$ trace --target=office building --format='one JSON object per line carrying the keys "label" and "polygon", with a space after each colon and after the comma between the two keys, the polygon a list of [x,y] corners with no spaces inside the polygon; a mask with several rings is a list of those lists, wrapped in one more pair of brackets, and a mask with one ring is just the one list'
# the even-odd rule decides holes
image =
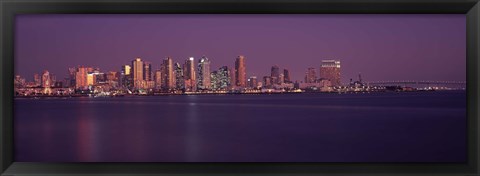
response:
{"label": "office building", "polygon": [[204,56],[199,60],[198,67],[198,73],[197,88],[207,90],[211,88],[211,82],[210,78],[211,74],[210,69],[210,62],[208,58]]}
{"label": "office building", "polygon": [[336,60],[322,60],[322,63],[320,69],[320,77],[321,79],[325,79],[330,81],[332,86],[341,86],[340,61]]}
{"label": "office building", "polygon": [[241,55],[237,57],[235,63],[235,79],[236,83],[235,85],[243,88],[244,87],[246,86],[246,72],[245,57]]}

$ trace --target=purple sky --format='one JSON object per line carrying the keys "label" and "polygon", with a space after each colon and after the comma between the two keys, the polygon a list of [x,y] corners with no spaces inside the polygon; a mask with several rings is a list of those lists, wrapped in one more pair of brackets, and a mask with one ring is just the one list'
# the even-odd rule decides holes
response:
{"label": "purple sky", "polygon": [[18,15],[16,19],[15,42],[15,72],[32,81],[34,73],[40,73],[46,69],[61,79],[67,74],[67,68],[79,65],[98,67],[104,71],[118,71],[123,64],[129,64],[136,56],[151,62],[154,70],[158,68],[163,57],[170,56],[177,62],[183,63],[188,57],[193,56],[197,60],[204,54],[211,60],[212,71],[224,65],[233,67],[236,55],[246,55],[247,76],[255,75],[259,78],[270,74],[270,67],[275,64],[290,70],[293,80],[303,81],[306,69],[312,67],[319,68],[322,59],[341,59],[342,82],[346,83],[351,78],[356,79],[360,71],[365,81],[395,80],[443,80],[466,81],[466,18],[464,14],[446,15],[255,15],[67,15],[58,15]]}

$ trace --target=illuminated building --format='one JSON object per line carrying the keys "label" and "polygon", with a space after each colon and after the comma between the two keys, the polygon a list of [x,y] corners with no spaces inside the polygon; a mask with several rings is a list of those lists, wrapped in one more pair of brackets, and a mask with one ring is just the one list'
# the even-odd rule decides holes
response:
{"label": "illuminated building", "polygon": [[284,82],[287,83],[291,83],[291,79],[289,70],[288,69],[284,69],[283,72],[284,78]]}
{"label": "illuminated building", "polygon": [[123,65],[121,68],[120,78],[119,81],[121,85],[127,88],[132,88],[133,84],[132,83],[131,66],[129,65]]}
{"label": "illuminated building", "polygon": [[285,83],[284,76],[284,74],[279,74],[278,80],[277,83],[280,84],[281,84]]}
{"label": "illuminated building", "polygon": [[160,70],[156,70],[154,75],[155,79],[155,89],[161,89],[162,87],[162,69],[158,69]]}
{"label": "illuminated building", "polygon": [[230,81],[229,88],[231,88],[231,89],[236,87],[236,76],[234,68],[232,71],[232,68],[228,68],[229,77]]}
{"label": "illuminated building", "polygon": [[76,80],[75,82],[76,75],[75,77],[76,72],[76,68],[74,67],[71,68],[68,68],[69,76],[68,74],[68,79],[66,81],[66,86],[69,87],[75,87]]}
{"label": "illuminated building", "polygon": [[332,86],[339,86],[341,85],[340,68],[340,61],[336,60],[322,60],[322,63],[320,69],[320,78],[323,79],[329,80],[331,82]]}
{"label": "illuminated building", "polygon": [[233,82],[231,82],[232,77],[231,74],[232,73],[230,69],[226,66],[223,66],[218,69],[217,74],[218,89],[221,90],[226,90],[231,86]]}
{"label": "illuminated building", "polygon": [[255,76],[251,76],[248,80],[248,87],[252,88],[256,88],[257,86],[257,77]]}
{"label": "illuminated building", "polygon": [[52,80],[51,82],[50,73],[46,70],[45,70],[42,75],[41,84],[42,87],[44,88],[43,91],[44,94],[51,94]]}
{"label": "illuminated building", "polygon": [[41,86],[41,79],[39,75],[40,74],[35,73],[34,76],[34,82],[36,87]]}
{"label": "illuminated building", "polygon": [[204,56],[200,59],[200,60],[198,64],[198,76],[197,87],[200,89],[209,89],[211,88],[210,71],[210,63],[209,59]]}
{"label": "illuminated building", "polygon": [[75,87],[77,89],[84,89],[88,86],[87,81],[87,70],[89,69],[83,66],[79,66],[75,74],[75,82],[76,80]]}
{"label": "illuminated building", "polygon": [[277,65],[273,65],[275,66],[272,66],[271,71],[271,78],[272,84],[279,84],[280,69],[279,68]]}
{"label": "illuminated building", "polygon": [[263,86],[267,88],[271,88],[272,86],[271,82],[272,84],[271,77],[269,76],[264,76],[263,79]]}
{"label": "illuminated building", "polygon": [[240,55],[240,56],[237,57],[235,63],[235,85],[243,88],[244,87],[246,86],[246,70],[245,61],[245,57]]}
{"label": "illuminated building", "polygon": [[87,73],[87,84],[86,82],[87,86],[91,86],[95,84],[94,73]]}
{"label": "illuminated building", "polygon": [[144,71],[143,69],[144,78],[142,78],[146,81],[152,81],[152,67],[150,62],[146,62],[145,60],[144,65]]}
{"label": "illuminated building", "polygon": [[132,75],[133,85],[135,89],[139,89],[143,88],[141,86],[144,79],[142,78],[144,77],[143,72],[144,67],[143,66],[143,60],[142,62],[141,58],[134,58],[136,59],[132,61]]}
{"label": "illuminated building", "polygon": [[316,73],[316,69],[314,68],[308,68],[306,74],[305,79],[305,83],[315,83],[317,80]]}
{"label": "illuminated building", "polygon": [[171,57],[168,57],[164,59],[161,66],[162,85],[162,89],[167,90],[174,89],[175,87],[175,80],[173,68],[173,61]]}
{"label": "illuminated building", "polygon": [[179,90],[183,90],[185,87],[185,82],[183,70],[180,64],[178,62],[174,64],[175,78],[175,89]]}
{"label": "illuminated building", "polygon": [[185,64],[183,65],[184,69],[183,68],[184,73],[185,85],[185,89],[188,91],[196,91],[196,77],[195,68],[194,59],[195,58],[191,57],[190,58],[186,60]]}
{"label": "illuminated building", "polygon": [[219,86],[218,75],[218,71],[214,71],[210,73],[211,87],[212,90],[218,90]]}

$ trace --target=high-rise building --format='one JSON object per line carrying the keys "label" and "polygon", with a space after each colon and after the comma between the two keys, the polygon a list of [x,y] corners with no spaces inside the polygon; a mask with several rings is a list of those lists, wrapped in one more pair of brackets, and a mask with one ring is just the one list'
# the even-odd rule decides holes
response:
{"label": "high-rise building", "polygon": [[42,75],[41,84],[42,87],[45,88],[51,87],[52,85],[51,77],[50,73],[46,70],[45,70]]}
{"label": "high-rise building", "polygon": [[232,86],[234,82],[231,82],[232,78],[231,73],[232,73],[230,69],[226,66],[223,66],[218,69],[217,74],[218,89],[221,90],[226,90]]}
{"label": "high-rise building", "polygon": [[306,74],[305,79],[305,83],[315,83],[317,80],[316,73],[316,69],[314,68],[308,68]]}
{"label": "high-rise building", "polygon": [[291,79],[289,70],[288,69],[284,69],[283,72],[284,78],[284,82],[287,83],[291,83]]}
{"label": "high-rise building", "polygon": [[141,87],[144,80],[144,76],[143,71],[144,69],[143,62],[140,57],[139,59],[138,57],[133,60],[131,66],[132,64],[132,77],[133,85],[135,89],[140,89],[143,87]]}
{"label": "high-rise building", "polygon": [[128,88],[132,88],[133,84],[131,83],[133,82],[132,80],[133,76],[131,74],[131,66],[127,64],[128,65],[123,65],[121,68],[120,78],[119,81],[122,86]]}
{"label": "high-rise building", "polygon": [[40,74],[35,73],[34,76],[34,82],[36,87],[41,86],[41,79],[39,75]]}
{"label": "high-rise building", "polygon": [[209,89],[211,88],[210,71],[210,62],[208,58],[204,56],[199,60],[198,67],[198,74],[197,87],[200,89]]}
{"label": "high-rise building", "polygon": [[144,71],[143,69],[144,78],[142,78],[146,81],[152,81],[152,67],[150,62],[146,62],[145,60],[144,65]]}
{"label": "high-rise building", "polygon": [[272,66],[271,70],[271,74],[272,84],[279,84],[280,69],[279,68],[277,65],[273,65],[275,66]]}
{"label": "high-rise building", "polygon": [[279,84],[281,84],[285,83],[284,74],[282,73],[280,74],[279,75],[277,83]]}
{"label": "high-rise building", "polygon": [[180,63],[178,63],[178,62],[174,64],[175,80],[175,89],[180,90],[186,89],[185,88],[185,82],[183,69]]}
{"label": "high-rise building", "polygon": [[214,71],[210,73],[211,87],[212,90],[218,90],[219,86],[218,75],[218,71]]}
{"label": "high-rise building", "polygon": [[323,79],[329,80],[331,82],[332,86],[339,86],[341,85],[340,68],[340,61],[338,60],[322,60],[322,63],[320,69],[320,78]]}
{"label": "high-rise building", "polygon": [[68,78],[69,79],[65,80],[69,82],[66,82],[66,86],[69,87],[75,87],[75,83],[76,83],[75,79],[76,69],[75,67],[71,67],[73,68],[68,68]]}
{"label": "high-rise building", "polygon": [[175,79],[173,67],[173,59],[170,57],[168,57],[164,59],[161,66],[162,74],[162,89],[166,90],[170,90],[175,88]]}
{"label": "high-rise building", "polygon": [[245,57],[241,55],[237,57],[235,63],[235,79],[236,83],[235,85],[243,88],[244,87],[246,86],[246,74]]}
{"label": "high-rise building", "polygon": [[252,88],[256,88],[257,86],[257,77],[255,76],[251,76],[248,80],[248,87]]}
{"label": "high-rise building", "polygon": [[159,70],[156,70],[154,75],[155,79],[155,89],[161,89],[162,87],[162,69],[157,69]]}
{"label": "high-rise building", "polygon": [[234,69],[232,68],[228,68],[228,73],[230,74],[228,74],[230,82],[229,86],[228,88],[232,89],[236,87],[236,74]]}
{"label": "high-rise building", "polygon": [[75,87],[77,89],[86,89],[87,85],[88,87],[87,80],[87,76],[88,70],[89,68],[83,66],[79,66],[78,68],[77,66],[77,70],[75,74],[75,82],[76,80]]}
{"label": "high-rise building", "polygon": [[272,87],[272,83],[271,78],[270,76],[264,76],[263,79],[263,86],[267,88],[271,88]]}
{"label": "high-rise building", "polygon": [[94,73],[92,71],[91,73],[87,73],[87,86],[93,86],[95,83],[96,82]]}
{"label": "high-rise building", "polygon": [[41,84],[42,87],[44,88],[43,91],[44,94],[51,94],[51,89],[52,85],[53,85],[51,80],[50,73],[46,70],[45,70],[42,75]]}
{"label": "high-rise building", "polygon": [[191,57],[190,58],[186,60],[184,66],[183,64],[184,70],[183,68],[184,73],[185,85],[185,89],[188,91],[196,91],[196,77],[195,68],[194,59],[195,58]]}

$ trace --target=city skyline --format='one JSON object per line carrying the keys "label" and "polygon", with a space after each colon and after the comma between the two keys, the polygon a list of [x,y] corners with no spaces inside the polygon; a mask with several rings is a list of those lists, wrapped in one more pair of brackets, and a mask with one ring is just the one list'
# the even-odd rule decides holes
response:
{"label": "city skyline", "polygon": [[[197,60],[205,54],[212,62],[210,70],[216,70],[224,65],[234,69],[235,56],[244,55],[247,59],[246,65],[247,69],[245,77],[256,76],[260,81],[263,76],[270,75],[270,68],[274,65],[288,69],[293,81],[302,81],[308,66],[317,69],[317,77],[321,64],[321,60],[342,60],[342,83],[348,83],[350,78],[356,79],[359,72],[368,81],[389,80],[441,80],[464,81],[466,77],[465,28],[465,16],[459,15],[20,15],[17,19],[15,71],[30,80],[33,74],[48,70],[60,79],[66,76],[70,67],[84,65],[101,68],[103,72],[119,71],[120,66],[131,62],[132,58],[139,57],[151,63],[152,71],[159,69],[164,57],[169,56],[179,63],[192,56]],[[293,23],[295,27],[287,28],[286,22]],[[357,25],[355,29],[348,28]],[[183,29],[186,25],[191,27]]]}

